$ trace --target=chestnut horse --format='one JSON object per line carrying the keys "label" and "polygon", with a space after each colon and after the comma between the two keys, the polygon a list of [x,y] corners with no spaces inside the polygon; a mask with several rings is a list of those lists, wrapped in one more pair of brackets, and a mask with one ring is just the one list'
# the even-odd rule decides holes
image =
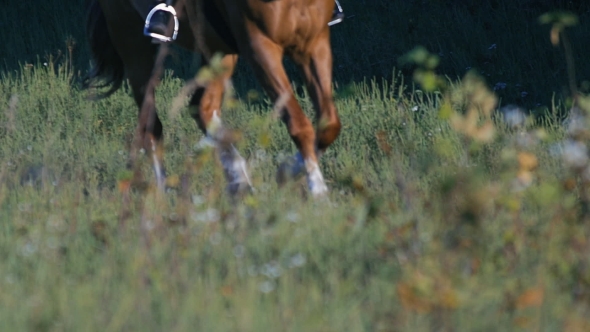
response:
{"label": "chestnut horse", "polygon": [[[314,196],[323,195],[328,191],[318,164],[319,157],[335,140],[339,134],[341,126],[333,100],[332,89],[332,59],[329,23],[334,7],[334,0],[177,0],[175,6],[180,24],[178,39],[174,42],[182,47],[201,53],[205,64],[215,52],[223,54],[222,65],[228,70],[205,86],[197,89],[190,100],[191,114],[204,134],[215,142],[228,183],[228,188],[232,193],[250,186],[244,161],[232,144],[223,144],[219,134],[221,126],[220,114],[225,82],[230,79],[239,54],[250,64],[260,84],[280,110],[280,116],[299,152],[279,168],[279,179],[305,174],[310,191]],[[159,46],[143,35],[144,20],[154,3],[150,0],[88,0],[87,33],[95,64],[89,76],[89,84],[100,82],[110,87],[104,97],[120,88],[124,79],[128,78],[136,104],[140,109],[137,133],[139,145],[151,156],[158,185],[163,187],[165,178],[163,166],[162,126],[154,106],[154,86],[150,82]],[[284,54],[289,56],[300,69],[316,112],[317,129],[314,128],[297,101],[282,63]]]}

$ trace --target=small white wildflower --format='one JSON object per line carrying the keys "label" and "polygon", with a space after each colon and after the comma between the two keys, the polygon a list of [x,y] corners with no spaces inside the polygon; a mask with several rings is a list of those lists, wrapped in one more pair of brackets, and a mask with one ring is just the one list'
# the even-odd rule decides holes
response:
{"label": "small white wildflower", "polygon": [[192,203],[197,206],[201,205],[205,203],[205,200],[203,196],[197,195],[193,195],[192,198]]}
{"label": "small white wildflower", "polygon": [[236,258],[242,258],[244,254],[245,250],[244,246],[242,245],[236,245],[233,249],[233,253]]}
{"label": "small white wildflower", "polygon": [[260,282],[259,289],[261,292],[266,294],[272,292],[275,288],[275,286],[273,282],[271,281],[265,281],[261,283]]}
{"label": "small white wildflower", "polygon": [[495,91],[504,90],[507,86],[507,84],[503,82],[498,82],[494,85],[493,90]]}
{"label": "small white wildflower", "polygon": [[258,270],[255,265],[250,265],[247,270],[249,276],[250,275],[252,277],[256,276],[257,274],[258,276]]}
{"label": "small white wildflower", "polygon": [[287,157],[285,153],[283,152],[279,152],[277,156],[276,157],[276,162],[280,163],[284,161]]}
{"label": "small white wildflower", "polygon": [[582,112],[575,107],[568,116],[562,123],[567,127],[567,134],[571,137],[575,137],[585,133],[587,130],[587,122],[585,117],[580,113]]}
{"label": "small white wildflower", "polygon": [[515,128],[520,127],[524,125],[526,120],[526,116],[522,109],[515,105],[508,105],[503,107],[498,111],[502,114],[504,122],[510,127]]}
{"label": "small white wildflower", "polygon": [[29,212],[31,209],[31,204],[29,203],[20,203],[18,206],[19,211],[24,212]]}
{"label": "small white wildflower", "polygon": [[21,251],[22,255],[26,257],[28,257],[34,254],[37,250],[37,245],[31,242],[27,242],[23,247]]}
{"label": "small white wildflower", "polygon": [[215,222],[219,220],[220,216],[219,212],[216,209],[210,208],[202,212],[195,212],[191,213],[191,219],[196,222],[205,223],[211,223]]}
{"label": "small white wildflower", "polygon": [[209,238],[210,241],[212,245],[218,245],[220,242],[221,244],[222,236],[219,232],[214,232],[216,233],[211,234]]}
{"label": "small white wildflower", "polygon": [[154,221],[150,220],[146,220],[143,224],[143,228],[144,226],[145,230],[150,231],[154,229],[155,227],[156,226]]}
{"label": "small white wildflower", "polygon": [[46,225],[49,231],[59,232],[64,231],[66,227],[65,223],[63,219],[56,215],[51,215],[48,219],[46,223]]}
{"label": "small white wildflower", "polygon": [[269,278],[277,278],[282,274],[282,270],[280,266],[276,261],[272,261],[272,262],[266,264],[262,267],[260,272],[264,275]]}
{"label": "small white wildflower", "polygon": [[204,150],[215,147],[216,144],[214,139],[208,135],[204,137],[192,147],[196,151]]}
{"label": "small white wildflower", "polygon": [[49,249],[54,250],[58,248],[59,244],[59,242],[57,238],[53,236],[49,236],[46,241],[46,245]]}
{"label": "small white wildflower", "polygon": [[410,109],[414,112],[417,112],[419,110],[419,106],[415,106]]}
{"label": "small white wildflower", "polygon": [[566,165],[572,168],[581,168],[587,165],[588,161],[588,152],[587,148],[585,144],[581,142],[569,140],[564,144],[563,149],[563,160]]}
{"label": "small white wildflower", "polygon": [[257,150],[255,154],[256,154],[256,158],[261,161],[266,160],[266,151],[264,149],[260,149],[258,150]]}
{"label": "small white wildflower", "polygon": [[295,254],[297,255],[292,256],[289,263],[289,267],[293,268],[302,266],[306,263],[306,259],[304,255],[300,253]]}
{"label": "small white wildflower", "polygon": [[291,211],[287,213],[286,218],[289,221],[295,223],[299,221],[299,215],[298,213],[294,211]]}
{"label": "small white wildflower", "polygon": [[263,183],[258,186],[258,190],[260,190],[260,192],[266,192],[270,191],[271,187],[272,186],[268,183]]}

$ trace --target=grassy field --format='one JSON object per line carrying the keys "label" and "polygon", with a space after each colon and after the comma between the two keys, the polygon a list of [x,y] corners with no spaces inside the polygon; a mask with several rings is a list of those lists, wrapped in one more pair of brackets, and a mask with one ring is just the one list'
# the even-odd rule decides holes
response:
{"label": "grassy field", "polygon": [[[381,82],[369,81],[353,85],[336,100],[345,126],[341,137],[321,162],[331,190],[328,201],[306,200],[301,182],[278,190],[273,180],[278,160],[294,152],[283,126],[271,119],[265,99],[241,104],[223,114],[231,127],[244,129],[240,149],[248,159],[256,192],[233,204],[223,192],[224,180],[211,153],[198,145],[201,136],[186,113],[163,116],[167,146],[166,162],[170,176],[189,180],[190,187],[161,194],[148,187],[135,189],[130,206],[123,205],[120,188],[136,113],[127,89],[99,102],[86,101],[86,93],[72,85],[69,71],[49,66],[24,67],[17,75],[4,75],[0,81],[0,162],[0,329],[7,331],[413,331],[506,331],[510,330],[585,331],[590,325],[589,221],[586,172],[588,163],[585,126],[564,128],[549,114],[542,129],[529,125],[513,128],[482,115],[472,123],[469,115],[476,107],[485,115],[492,111],[496,98],[474,75],[454,84],[442,95],[406,89],[400,81]],[[158,95],[159,109],[168,109],[183,81],[167,76]],[[302,94],[301,103],[310,112],[310,101]]]}
{"label": "grassy field", "polygon": [[[404,73],[392,70],[399,56],[419,43],[403,44],[373,73],[379,80],[356,76],[372,65],[371,54],[383,54],[386,49],[365,55],[343,52],[347,41],[335,33],[338,62],[337,102],[344,132],[320,162],[331,191],[326,201],[306,199],[304,182],[277,189],[274,178],[279,161],[295,152],[284,127],[270,116],[272,105],[264,98],[249,100],[243,92],[236,107],[224,111],[224,120],[243,135],[238,148],[247,159],[256,192],[233,203],[224,192],[224,178],[212,152],[198,144],[202,136],[184,108],[180,114],[162,111],[166,146],[166,165],[173,187],[165,193],[154,191],[149,182],[134,189],[129,205],[123,203],[128,148],[138,115],[127,87],[106,100],[91,102],[77,84],[85,58],[42,59],[38,64],[12,68],[0,76],[0,331],[542,331],[590,331],[590,180],[588,99],[580,99],[580,114],[564,126],[559,115],[567,110],[559,99],[551,106],[548,87],[567,83],[563,55],[558,48],[541,60],[533,78],[544,85],[533,93],[549,100],[538,120],[510,126],[495,111],[507,90],[492,92],[494,74],[467,75],[460,80],[446,81],[442,92],[430,93],[412,88]],[[157,94],[159,110],[169,110],[184,80],[168,74]],[[419,2],[377,2],[371,13],[419,8]],[[237,76],[238,92],[252,88],[249,76]],[[518,62],[505,68],[525,68],[509,75],[528,73],[528,66]],[[305,94],[299,96],[304,109],[311,114],[311,103]],[[582,24],[570,36],[575,41],[588,25]],[[504,52],[506,63],[525,56]],[[448,6],[444,1],[429,1],[430,9]],[[448,63],[443,55],[437,71],[446,73]],[[539,37],[550,46],[546,29],[539,27]],[[369,22],[371,15],[359,15],[350,22]],[[360,12],[365,0],[345,5]],[[366,40],[366,47],[381,48],[386,44]],[[581,43],[574,43],[575,58],[579,59]],[[153,179],[146,161],[145,179]],[[586,71],[579,69],[580,80],[588,79]],[[188,187],[174,186],[174,182],[188,182]],[[403,24],[393,19],[386,24]]]}

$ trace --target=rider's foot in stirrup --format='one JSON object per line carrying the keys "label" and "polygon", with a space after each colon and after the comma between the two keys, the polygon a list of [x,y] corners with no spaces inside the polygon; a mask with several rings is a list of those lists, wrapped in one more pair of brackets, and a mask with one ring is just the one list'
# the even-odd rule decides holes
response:
{"label": "rider's foot in stirrup", "polygon": [[345,16],[344,13],[339,6],[333,11],[333,13],[332,17],[328,25],[331,26],[332,26],[341,22],[342,22]]}
{"label": "rider's foot in stirrup", "polygon": [[331,21],[339,21],[343,20],[344,16],[344,12],[338,10],[334,10],[333,13],[333,15]]}
{"label": "rider's foot in stirrup", "polygon": [[172,33],[168,27],[168,24],[170,13],[161,10],[157,10],[153,15],[150,20],[148,28],[148,32],[168,37],[172,37]]}

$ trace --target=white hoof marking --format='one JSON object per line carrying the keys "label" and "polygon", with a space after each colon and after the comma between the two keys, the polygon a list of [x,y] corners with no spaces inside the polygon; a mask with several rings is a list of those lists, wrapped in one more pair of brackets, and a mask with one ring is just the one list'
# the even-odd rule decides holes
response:
{"label": "white hoof marking", "polygon": [[153,162],[153,167],[156,178],[156,182],[159,189],[163,190],[165,189],[166,177],[162,167],[159,160],[158,159],[156,153],[156,144],[153,139],[152,141],[151,139],[152,156]]}
{"label": "white hoof marking", "polygon": [[245,159],[241,156],[233,144],[229,144],[219,141],[223,139],[223,124],[219,116],[217,111],[214,111],[211,121],[207,129],[208,134],[207,137],[213,144],[219,155],[220,160],[223,167],[225,176],[228,183],[228,191],[233,195],[252,187],[250,179],[248,175]]}
{"label": "white hoof marking", "polygon": [[314,197],[323,196],[329,191],[326,185],[322,174],[318,165],[316,161],[310,160],[305,160],[305,166],[307,173],[307,181],[310,191]]}
{"label": "white hoof marking", "polygon": [[253,187],[247,172],[246,161],[232,144],[227,148],[223,149],[219,147],[219,154],[220,158],[228,184],[228,189],[231,194],[235,194],[241,191]]}

